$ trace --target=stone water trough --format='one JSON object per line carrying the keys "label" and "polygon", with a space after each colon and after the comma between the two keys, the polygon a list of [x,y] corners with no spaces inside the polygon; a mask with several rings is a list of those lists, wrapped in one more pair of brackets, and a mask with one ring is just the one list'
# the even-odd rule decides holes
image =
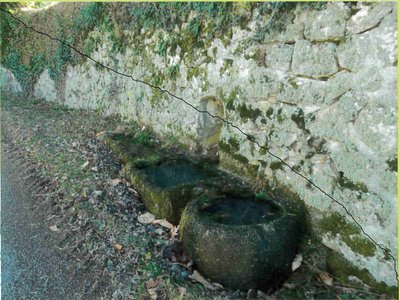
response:
{"label": "stone water trough", "polygon": [[218,175],[218,170],[204,166],[186,158],[180,158],[149,145],[145,146],[138,144],[132,136],[116,135],[109,135],[107,140],[112,149],[120,156],[125,163],[125,173],[141,196],[144,203],[147,209],[158,218],[167,220],[174,224],[179,224],[181,215],[188,202],[204,189],[212,185]]}
{"label": "stone water trough", "polygon": [[242,197],[228,194],[223,196],[213,197],[201,196],[189,203],[184,212],[180,222],[181,238],[184,245],[188,250],[201,273],[212,280],[233,288],[247,290],[253,288],[264,288],[269,286],[278,278],[289,274],[292,262],[296,254],[301,236],[304,230],[304,215],[302,207],[284,199],[255,199],[255,197]]}
{"label": "stone water trough", "polygon": [[253,288],[264,288],[270,286],[276,278],[287,275],[290,271],[291,264],[297,252],[301,236],[304,231],[305,210],[302,204],[286,199],[256,198],[250,189],[243,186],[240,181],[212,166],[206,165],[163,151],[158,147],[140,145],[131,136],[111,135],[106,139],[111,148],[124,160],[126,173],[141,196],[148,210],[158,218],[164,218],[175,224],[180,224],[180,237],[184,246],[188,251],[200,272],[211,280],[233,288],[245,290]]}

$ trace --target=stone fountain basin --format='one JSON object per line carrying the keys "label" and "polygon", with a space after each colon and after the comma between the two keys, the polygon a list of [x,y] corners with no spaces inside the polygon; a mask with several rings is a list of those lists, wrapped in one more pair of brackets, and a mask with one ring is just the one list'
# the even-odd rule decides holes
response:
{"label": "stone fountain basin", "polygon": [[181,236],[183,244],[190,254],[200,272],[212,280],[232,288],[246,290],[253,288],[265,288],[272,285],[273,281],[281,276],[285,276],[290,272],[291,264],[297,252],[301,236],[304,230],[303,224],[305,217],[302,207],[284,199],[275,199],[257,200],[254,196],[245,198],[229,195],[225,197],[209,197],[202,195],[188,204],[182,216],[180,224]]}
{"label": "stone fountain basin", "polygon": [[210,168],[204,167],[201,165],[185,159],[173,159],[155,163],[151,161],[147,163],[142,160],[140,164],[128,164],[126,167],[126,173],[130,178],[132,183],[141,195],[146,208],[158,218],[164,218],[174,224],[178,224],[182,213],[187,203],[213,182],[217,178],[217,174]]}

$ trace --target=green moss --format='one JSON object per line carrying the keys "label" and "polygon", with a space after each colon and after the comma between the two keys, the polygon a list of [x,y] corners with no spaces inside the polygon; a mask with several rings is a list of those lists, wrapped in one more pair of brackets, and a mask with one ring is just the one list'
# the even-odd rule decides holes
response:
{"label": "green moss", "polygon": [[[230,93],[228,98],[226,100],[226,108],[229,110],[234,110],[234,101],[238,99],[238,97],[242,92],[242,91],[239,86],[236,86]],[[224,99],[223,97],[220,99]]]}
{"label": "green moss", "polygon": [[374,243],[361,235],[362,233],[359,227],[346,221],[344,217],[337,213],[332,213],[331,215],[323,219],[324,220],[320,223],[320,227],[324,232],[328,232],[334,236],[340,234],[342,240],[355,252],[368,257],[375,255],[376,247]]}
{"label": "green moss", "polygon": [[304,113],[302,109],[298,109],[296,113],[294,114],[292,114],[291,119],[295,122],[299,129],[304,130],[305,130],[305,124]]}
{"label": "green moss", "polygon": [[348,276],[355,276],[371,287],[375,291],[381,293],[387,293],[392,297],[398,299],[398,291],[397,287],[390,287],[383,282],[377,282],[366,268],[360,269],[354,266],[351,262],[347,260],[339,253],[332,251],[327,256],[327,261],[328,267],[330,272],[335,275],[338,279],[344,282],[348,282]]}
{"label": "green moss", "polygon": [[186,77],[188,81],[192,79],[192,78],[196,78],[200,77],[207,78],[207,76],[208,72],[206,67],[189,67],[187,70],[187,77]]}
{"label": "green moss", "polygon": [[233,60],[231,59],[225,59],[223,65],[220,69],[220,75],[222,76],[225,72],[226,70],[232,66],[233,62]]}
{"label": "green moss", "polygon": [[399,171],[398,170],[398,160],[396,156],[394,159],[392,159],[386,160],[387,165],[389,166],[389,170],[395,172]]}
{"label": "green moss", "polygon": [[253,121],[257,119],[262,113],[258,108],[254,110],[250,108],[249,108],[244,104],[240,104],[242,105],[237,106],[237,109],[241,118],[244,119],[252,119]]}
{"label": "green moss", "polygon": [[238,151],[240,148],[240,144],[238,140],[232,137],[230,138],[229,138],[228,142],[230,145],[232,150],[233,149],[234,151]]}
{"label": "green moss", "polygon": [[248,164],[249,160],[245,157],[243,155],[237,154],[233,154],[233,158],[240,162],[244,164]]}
{"label": "green moss", "polygon": [[283,168],[283,163],[280,161],[275,161],[277,162],[273,162],[268,166],[273,170],[278,170],[278,169],[282,170]]}
{"label": "green moss", "polygon": [[282,123],[286,120],[286,116],[284,115],[278,115],[277,117],[277,121],[280,123]]}
{"label": "green moss", "polygon": [[266,115],[269,119],[273,119],[270,117],[272,116],[274,112],[273,108],[270,107],[270,109],[269,107],[266,113]]}
{"label": "green moss", "polygon": [[179,75],[179,68],[180,68],[179,64],[175,64],[177,65],[173,65],[167,68],[166,73],[170,80],[175,81]]}
{"label": "green moss", "polygon": [[338,183],[340,186],[340,187],[349,189],[355,191],[366,193],[368,192],[368,189],[364,183],[360,182],[356,183],[352,182],[349,178],[345,177],[342,173],[339,174],[343,175],[338,179]]}
{"label": "green moss", "polygon": [[219,143],[219,148],[222,152],[223,151],[227,153],[231,153],[231,146],[227,143],[225,143],[225,142],[221,140]]}

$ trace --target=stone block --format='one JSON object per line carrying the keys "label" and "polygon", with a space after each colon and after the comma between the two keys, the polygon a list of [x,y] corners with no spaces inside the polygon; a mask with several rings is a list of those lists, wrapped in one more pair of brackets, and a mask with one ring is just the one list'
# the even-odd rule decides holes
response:
{"label": "stone block", "polygon": [[345,36],[346,21],[350,14],[350,9],[347,5],[342,2],[335,3],[328,3],[326,9],[322,11],[313,11],[310,17],[306,19],[304,33],[305,37],[309,40],[316,41],[340,40]]}
{"label": "stone block", "polygon": [[54,80],[50,77],[48,70],[47,68],[40,76],[37,82],[34,87],[34,95],[35,97],[44,99],[47,101],[55,102],[58,98]]}
{"label": "stone block", "polygon": [[292,70],[295,75],[303,76],[316,77],[316,78],[329,76],[335,74],[338,70],[335,58],[336,44],[332,43],[315,44],[315,45],[308,41],[304,40],[301,40],[296,42],[294,49],[292,66]]}
{"label": "stone block", "polygon": [[379,24],[384,17],[392,11],[393,7],[393,3],[389,2],[379,2],[373,5],[360,2],[356,5],[360,10],[355,14],[351,17],[347,24],[347,32],[353,34],[357,34],[368,30],[373,28]]}
{"label": "stone block", "polygon": [[289,71],[291,62],[292,61],[293,47],[292,45],[267,45],[265,48],[265,63],[267,67],[279,70],[285,71]]}
{"label": "stone block", "polygon": [[340,45],[337,50],[338,60],[340,66],[354,71],[358,71],[362,69],[371,67],[378,68],[386,66],[393,66],[397,61],[397,26],[393,15],[385,18],[377,28],[371,30],[361,34],[353,35],[348,37],[345,42]]}

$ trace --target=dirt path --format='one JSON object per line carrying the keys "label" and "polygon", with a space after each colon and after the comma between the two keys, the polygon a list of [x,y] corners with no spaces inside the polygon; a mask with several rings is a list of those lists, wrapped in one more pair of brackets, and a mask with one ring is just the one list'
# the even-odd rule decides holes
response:
{"label": "dirt path", "polygon": [[40,205],[31,194],[35,192],[31,187],[32,181],[29,176],[26,164],[15,156],[13,157],[7,146],[3,144],[2,150],[1,215],[2,224],[1,228],[2,246],[2,293],[3,299],[78,299],[85,295],[85,282],[90,281],[90,276],[81,270],[75,269],[69,260],[68,254],[57,247],[59,243],[58,233],[49,229],[46,219],[46,214],[40,209]]}

